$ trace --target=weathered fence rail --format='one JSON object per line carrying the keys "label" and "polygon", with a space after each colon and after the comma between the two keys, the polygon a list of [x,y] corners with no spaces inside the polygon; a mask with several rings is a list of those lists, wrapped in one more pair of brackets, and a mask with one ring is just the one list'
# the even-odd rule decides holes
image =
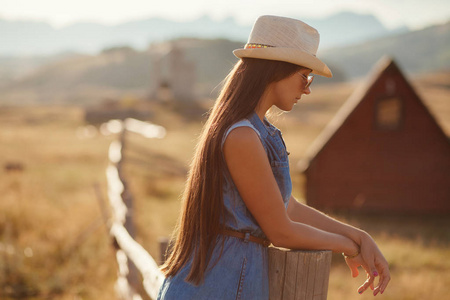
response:
{"label": "weathered fence rail", "polygon": [[[128,300],[144,299],[148,298],[156,299],[159,288],[164,280],[164,276],[159,269],[157,263],[149,253],[138,243],[134,240],[135,234],[133,219],[133,198],[127,187],[122,168],[123,156],[127,131],[138,133],[147,138],[163,137],[165,132],[162,127],[131,119],[122,122],[115,120],[110,123],[112,132],[120,133],[120,138],[111,143],[109,151],[109,164],[106,171],[108,186],[108,196],[110,205],[112,209],[112,217],[109,223],[110,233],[114,240],[116,247],[116,257],[118,265],[118,278],[116,284],[116,292],[121,299]],[[331,259],[331,251],[296,251],[269,247],[269,282],[270,300],[326,300]],[[161,255],[158,262],[161,264],[164,260],[165,250],[168,244],[168,240],[163,238],[160,242]]]}
{"label": "weathered fence rail", "polygon": [[[115,239],[120,249],[124,253],[118,254],[122,257],[117,258],[123,266],[124,270],[120,277],[123,278],[127,278],[129,274],[129,269],[128,272],[124,265],[125,259],[129,259],[134,265],[140,273],[142,280],[142,284],[145,291],[152,299],[156,299],[159,288],[161,286],[164,276],[160,271],[157,264],[150,254],[138,243],[133,239],[125,228],[125,227],[114,223],[111,229],[111,234]],[[120,295],[125,294],[135,293],[135,291],[140,289],[137,286],[137,282],[132,282],[128,284],[134,289],[132,290],[127,287],[121,287],[123,291],[119,291]],[[127,283],[122,283],[120,284],[124,285]]]}
{"label": "weathered fence rail", "polygon": [[[140,299],[147,298],[156,299],[159,288],[161,286],[164,276],[159,269],[157,264],[150,254],[138,243],[134,240],[135,232],[133,221],[133,200],[132,195],[128,188],[123,171],[123,159],[127,132],[132,132],[137,133],[147,138],[160,138],[164,136],[165,131],[162,127],[132,119],[127,119],[123,121],[114,120],[105,125],[111,133],[120,133],[120,138],[112,142],[109,149],[109,163],[106,172],[109,202],[113,212],[110,227],[110,233],[115,242],[116,248],[116,257],[118,265],[118,279],[115,286],[117,294],[120,298],[125,300],[132,299]],[[145,295],[141,295],[144,291]]]}

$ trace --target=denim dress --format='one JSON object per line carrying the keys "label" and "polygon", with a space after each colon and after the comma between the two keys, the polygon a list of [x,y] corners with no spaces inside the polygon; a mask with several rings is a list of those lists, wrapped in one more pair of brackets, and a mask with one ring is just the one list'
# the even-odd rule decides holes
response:
{"label": "denim dress", "polygon": [[[238,299],[259,300],[269,299],[268,268],[268,252],[266,247],[248,240],[227,236],[221,236],[218,240],[209,265],[216,263],[212,268],[207,268],[204,281],[199,287],[184,281],[190,270],[191,263],[186,264],[176,275],[165,279],[158,295],[158,299],[170,300],[175,299],[227,299],[234,300]],[[257,133],[266,152],[275,178],[282,195],[285,207],[287,208],[291,194],[292,186],[289,170],[288,154],[280,131],[266,120],[262,121],[256,113],[252,113],[248,118],[238,122],[230,127],[224,135],[222,145],[229,133],[235,128],[245,126],[252,128]],[[230,176],[228,171],[224,171],[225,182],[223,189],[223,197],[225,209],[224,223],[226,227],[258,237],[267,239],[266,237],[255,219],[247,208]],[[222,256],[217,260],[221,253],[222,237],[224,241]]]}

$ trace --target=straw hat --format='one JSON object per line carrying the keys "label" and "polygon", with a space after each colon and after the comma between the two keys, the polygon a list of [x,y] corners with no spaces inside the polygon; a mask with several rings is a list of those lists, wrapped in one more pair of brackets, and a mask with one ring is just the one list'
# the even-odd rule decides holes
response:
{"label": "straw hat", "polygon": [[272,16],[261,16],[256,20],[244,49],[237,49],[232,52],[236,57],[241,58],[245,57],[271,60],[284,61],[312,69],[312,73],[328,77],[332,77],[332,73],[325,63],[318,59],[316,56],[320,38],[318,31],[312,27],[301,21],[294,19],[284,17]]}

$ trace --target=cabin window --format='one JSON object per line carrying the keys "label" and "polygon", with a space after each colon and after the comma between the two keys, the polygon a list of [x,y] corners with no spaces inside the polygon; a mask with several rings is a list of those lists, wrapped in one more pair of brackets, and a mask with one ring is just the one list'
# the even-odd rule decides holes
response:
{"label": "cabin window", "polygon": [[386,98],[382,98],[377,101],[376,110],[376,127],[380,129],[385,129],[389,130],[398,129],[401,123],[402,107],[402,100],[398,97],[388,97]]}

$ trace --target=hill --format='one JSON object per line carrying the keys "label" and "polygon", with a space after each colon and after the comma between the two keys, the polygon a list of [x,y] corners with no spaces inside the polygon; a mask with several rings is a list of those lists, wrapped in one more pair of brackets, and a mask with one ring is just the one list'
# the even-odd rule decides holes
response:
{"label": "hill", "polygon": [[[149,98],[151,82],[154,81],[152,60],[159,55],[157,50],[174,44],[183,49],[185,59],[195,64],[197,82],[195,87],[198,97],[214,97],[218,90],[214,89],[223,79],[237,60],[231,50],[242,47],[243,43],[220,39],[209,40],[201,39],[179,39],[169,42],[156,43],[143,52],[129,47],[118,47],[106,49],[97,55],[72,55],[56,60],[51,60],[32,74],[11,80],[0,86],[0,103],[20,104],[33,103],[55,103],[94,104],[105,99],[117,99],[125,97]],[[408,75],[450,68],[450,23],[412,32],[403,33],[390,37],[384,37],[352,46],[334,48],[323,52],[319,55],[333,70],[334,77],[330,80],[317,76],[315,84],[341,82],[365,76],[376,61],[384,55],[391,55]]]}
{"label": "hill", "polygon": [[151,82],[154,78],[152,61],[159,55],[159,49],[165,45],[175,44],[179,47],[183,48],[186,59],[195,63],[197,72],[197,84],[196,88],[198,96],[208,96],[226,75],[237,59],[232,55],[232,50],[241,47],[242,43],[220,40],[181,39],[156,45],[145,51],[138,51],[128,47],[119,47],[106,49],[97,55],[72,55],[68,58],[50,62],[29,75],[13,80],[0,87],[0,103],[16,104],[20,105],[33,104],[67,103],[81,105],[90,105],[106,99],[119,99],[124,97],[141,98],[149,98]]}
{"label": "hill", "polygon": [[386,29],[382,23],[374,16],[369,14],[357,14],[349,12],[342,12],[322,19],[303,18],[299,18],[316,29],[320,32],[320,49],[327,49],[338,46],[358,44],[364,42],[385,36],[389,36],[410,31],[405,26],[391,30]]}
{"label": "hill", "polygon": [[372,40],[361,44],[330,49],[322,52],[321,55],[327,62],[342,70],[345,74],[351,78],[356,78],[365,75],[370,70],[371,66],[383,56],[388,55],[392,57],[397,61],[404,71],[411,74],[415,73],[428,72],[434,70],[444,70],[450,68],[450,22],[445,24],[433,26],[420,30]]}

